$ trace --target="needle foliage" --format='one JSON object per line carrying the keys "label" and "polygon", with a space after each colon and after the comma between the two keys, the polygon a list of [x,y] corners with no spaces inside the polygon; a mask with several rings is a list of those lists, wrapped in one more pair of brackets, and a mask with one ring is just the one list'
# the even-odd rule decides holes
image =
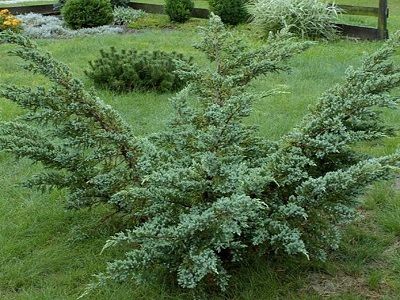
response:
{"label": "needle foliage", "polygon": [[92,92],[87,91],[79,80],[75,79],[65,65],[58,62],[24,37],[10,32],[0,34],[0,41],[18,45],[12,53],[27,61],[26,69],[47,76],[52,84],[50,88],[3,87],[0,95],[24,107],[28,112],[15,121],[2,123],[0,127],[0,148],[19,157],[27,157],[44,165],[43,171],[29,182],[29,186],[67,188],[69,206],[76,208],[105,203],[129,218],[126,229],[109,239],[104,248],[129,245],[125,257],[108,264],[107,270],[89,290],[111,279],[121,281],[133,278],[139,282],[147,279],[148,270],[164,268],[175,275],[180,286],[191,289],[207,284],[216,284],[222,289],[227,289],[232,264],[249,258],[250,253],[306,256],[310,259],[325,259],[328,252],[337,248],[342,228],[357,217],[358,198],[371,183],[389,178],[399,170],[400,153],[379,157],[370,157],[353,149],[356,143],[376,140],[396,133],[394,129],[385,125],[381,116],[381,110],[397,108],[399,98],[392,95],[391,90],[400,85],[400,70],[390,59],[399,44],[399,37],[395,37],[375,53],[366,57],[359,69],[349,68],[343,81],[324,93],[298,126],[276,142],[257,134],[257,127],[245,125],[243,121],[251,112],[253,102],[263,96],[273,96],[274,91],[267,91],[262,95],[251,93],[247,87],[258,77],[288,70],[286,61],[296,54],[308,48],[310,44],[299,42],[285,32],[270,36],[265,46],[254,49],[225,29],[220,19],[212,15],[208,26],[200,30],[200,39],[196,47],[206,55],[210,62],[206,69],[183,61],[179,63],[179,75],[190,84],[171,100],[176,114],[165,131],[143,138],[136,137],[131,128],[110,106],[106,105]]}

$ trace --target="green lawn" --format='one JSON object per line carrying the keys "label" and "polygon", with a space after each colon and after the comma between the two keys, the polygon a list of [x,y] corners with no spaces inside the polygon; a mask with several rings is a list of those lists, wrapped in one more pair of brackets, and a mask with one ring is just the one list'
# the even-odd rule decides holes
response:
{"label": "green lawn", "polygon": [[12,7],[25,6],[36,5],[51,4],[57,2],[53,0],[28,0],[23,2],[19,2],[14,4],[7,3],[6,1],[2,1],[0,0],[0,7]]}
{"label": "green lawn", "polygon": [[[92,280],[91,275],[102,271],[106,262],[120,253],[108,251],[101,255],[100,251],[106,239],[119,228],[117,220],[101,221],[106,212],[100,208],[89,211],[68,211],[63,208],[64,195],[60,192],[42,194],[20,187],[21,183],[38,169],[27,160],[16,162],[8,155],[0,154],[0,300],[25,299],[76,299],[86,284]],[[400,190],[392,182],[379,184],[371,188],[363,199],[362,212],[366,217],[347,229],[340,250],[332,254],[326,264],[301,260],[283,261],[277,258],[273,261],[257,259],[245,266],[232,279],[232,286],[225,295],[210,294],[208,299],[321,299],[327,297],[331,299],[399,299],[400,291]],[[362,54],[376,49],[382,44],[378,42],[361,42],[342,40],[330,43],[321,42],[292,61],[293,72],[273,76],[254,82],[252,89],[260,91],[280,85],[289,92],[272,98],[261,99],[257,102],[252,115],[247,121],[260,127],[260,134],[276,139],[289,130],[298,122],[323,91],[340,81],[347,66],[358,65]],[[39,41],[40,46],[53,53],[55,57],[69,65],[77,76],[88,86],[92,86],[83,73],[88,61],[96,56],[99,50],[110,46],[154,50],[178,50],[194,57],[198,63],[205,63],[205,59],[191,47],[196,37],[192,26],[186,26],[178,30],[148,30],[129,35],[76,38],[71,40],[53,40]],[[171,113],[167,94],[136,93],[120,96],[99,90],[100,97],[117,109],[133,126],[137,135],[143,135],[163,129]],[[160,275],[152,285],[138,287],[132,283],[111,286],[92,295],[88,299],[192,299],[190,294],[167,284],[166,276]],[[10,46],[0,46],[0,84],[12,84],[38,86],[45,83],[43,78],[25,74],[18,66],[19,62],[5,55]],[[378,144],[360,145],[360,149],[369,153],[380,154],[392,152],[399,146],[400,138],[390,138]],[[15,105],[0,98],[0,120],[10,120],[21,112]],[[390,27],[392,31],[400,26],[400,3],[393,4]],[[400,126],[399,114],[391,112],[384,115],[389,123]],[[239,32],[247,36],[252,34],[248,27],[242,27]],[[364,4],[371,5],[376,1],[360,1]]]}

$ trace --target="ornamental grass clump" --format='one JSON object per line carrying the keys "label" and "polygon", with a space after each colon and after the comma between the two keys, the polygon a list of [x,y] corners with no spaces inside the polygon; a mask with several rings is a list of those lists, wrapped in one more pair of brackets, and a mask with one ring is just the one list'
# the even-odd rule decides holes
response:
{"label": "ornamental grass clump", "polygon": [[340,10],[336,5],[324,3],[320,0],[252,0],[247,7],[249,12],[255,25],[261,28],[266,35],[271,31],[276,32],[287,27],[289,31],[302,37],[315,38],[320,38],[333,39],[337,33],[337,28],[335,24],[338,20]]}
{"label": "ornamental grass clump", "polygon": [[148,52],[148,51],[139,52],[135,50],[124,50],[118,51],[112,46],[109,51],[100,50],[100,58],[90,62],[90,69],[85,71],[85,74],[92,79],[96,86],[118,92],[128,92],[134,90],[166,92],[179,90],[185,85],[185,81],[180,78],[177,74],[177,61],[186,61],[189,65],[192,58],[186,59],[183,55],[174,52],[170,53],[159,51]]}
{"label": "ornamental grass clump", "polygon": [[132,279],[141,283],[151,277],[146,273],[163,268],[175,275],[180,286],[191,289],[207,284],[227,288],[233,264],[248,260],[253,252],[261,255],[302,256],[312,259],[326,259],[329,251],[338,248],[342,230],[357,217],[358,200],[368,186],[377,181],[392,178],[400,169],[400,152],[374,157],[358,152],[355,143],[375,141],[395,134],[394,129],[386,125],[381,116],[382,109],[396,109],[400,98],[391,92],[400,85],[400,68],[392,62],[391,57],[400,44],[400,36],[396,36],[375,53],[366,57],[359,68],[349,68],[343,81],[324,93],[299,125],[278,140],[271,140],[259,134],[254,126],[248,126],[244,120],[251,112],[254,101],[264,96],[273,96],[274,91],[266,91],[261,95],[250,92],[248,88],[254,79],[288,70],[287,60],[309,47],[309,43],[298,42],[286,32],[269,35],[268,42],[260,48],[254,49],[226,30],[218,17],[212,16],[209,25],[202,29],[198,48],[210,61],[206,68],[180,61],[179,75],[190,84],[172,99],[175,114],[165,131],[148,137],[139,137],[114,109],[100,100],[93,91],[87,91],[81,81],[73,77],[69,69],[24,37],[10,32],[0,33],[0,41],[18,45],[12,53],[27,61],[26,69],[47,76],[52,84],[48,87],[28,87],[6,86],[1,89],[0,95],[26,109],[26,115],[0,125],[0,149],[42,164],[45,168],[28,182],[28,186],[45,189],[56,188],[68,190],[68,205],[73,208],[88,207],[104,203],[127,220],[126,228],[111,238],[103,248],[123,246],[127,251],[125,256],[108,264],[107,270],[98,276],[99,281],[89,286],[87,292],[110,280],[122,281]]}

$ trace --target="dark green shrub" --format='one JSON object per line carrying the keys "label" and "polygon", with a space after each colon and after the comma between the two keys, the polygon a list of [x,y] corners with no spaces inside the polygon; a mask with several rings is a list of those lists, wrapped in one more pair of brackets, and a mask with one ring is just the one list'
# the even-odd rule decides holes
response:
{"label": "dark green shrub", "polygon": [[[128,0],[111,0],[111,4],[113,8],[118,7],[127,7],[130,1]],[[54,4],[54,10],[61,10],[67,1],[68,0],[57,0],[59,1]]]}
{"label": "dark green shrub", "polygon": [[249,18],[246,7],[247,0],[209,0],[210,9],[214,14],[218,15],[225,24],[235,25],[246,22]]}
{"label": "dark green shrub", "polygon": [[191,0],[166,0],[165,8],[165,12],[169,17],[171,21],[176,22],[183,23],[190,19],[192,11],[194,8],[194,2]]}
{"label": "dark green shrub", "polygon": [[171,91],[175,91],[183,87],[185,83],[175,72],[177,68],[176,60],[184,61],[189,63],[191,59],[186,59],[180,54],[174,52],[168,53],[160,51],[148,52],[140,52],[133,50],[117,52],[118,51],[113,47],[108,51],[101,50],[101,57],[89,63],[91,69],[85,72],[88,77],[92,79],[97,86],[118,92],[126,92],[134,90],[150,90],[162,92]]}
{"label": "dark green shrub", "polygon": [[65,22],[70,28],[74,29],[95,27],[105,25],[111,24],[113,20],[113,11],[110,0],[68,0],[65,4],[61,11]]}

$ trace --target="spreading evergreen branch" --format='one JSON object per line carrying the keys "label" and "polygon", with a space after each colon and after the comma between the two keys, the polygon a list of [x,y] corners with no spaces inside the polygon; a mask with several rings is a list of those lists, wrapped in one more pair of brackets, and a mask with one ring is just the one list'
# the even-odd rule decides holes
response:
{"label": "spreading evergreen branch", "polygon": [[[25,37],[8,32],[1,32],[0,37],[0,42],[16,44],[18,48],[10,52],[11,55],[18,56],[28,63],[23,67],[36,74],[41,74],[50,80],[53,84],[50,88],[46,89],[42,87],[32,88],[26,87],[6,86],[1,88],[0,96],[12,101],[26,109],[27,113],[15,122],[9,122],[1,125],[0,148],[15,154],[19,157],[28,157],[37,162],[41,162],[45,167],[58,170],[56,172],[45,170],[30,181],[29,185],[35,185],[45,189],[49,187],[66,188],[70,190],[69,203],[74,207],[79,207],[101,202],[107,202],[113,194],[137,177],[136,170],[137,158],[139,151],[136,139],[129,125],[123,121],[117,112],[103,102],[92,92],[87,92],[81,81],[74,78],[67,66],[53,59],[49,53],[43,51]],[[120,173],[115,179],[117,168]]]}

